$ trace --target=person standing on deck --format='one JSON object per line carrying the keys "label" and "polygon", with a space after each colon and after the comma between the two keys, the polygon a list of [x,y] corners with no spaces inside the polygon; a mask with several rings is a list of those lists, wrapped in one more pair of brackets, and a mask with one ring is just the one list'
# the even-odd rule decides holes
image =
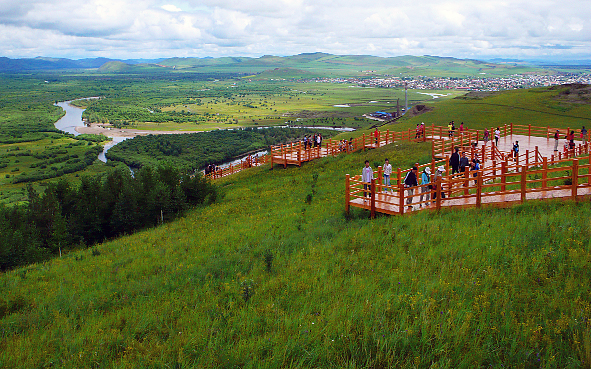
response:
{"label": "person standing on deck", "polygon": [[408,172],[404,180],[404,185],[407,189],[407,196],[406,203],[408,206],[409,210],[412,210],[412,203],[414,191],[414,187],[418,186],[417,175],[418,170],[416,166],[413,166],[412,170]]}
{"label": "person standing on deck", "polygon": [[587,131],[585,127],[586,126],[582,126],[581,133],[581,137],[584,145],[585,143],[586,145],[587,135]]}
{"label": "person standing on deck", "polygon": [[455,149],[455,152],[451,155],[449,160],[449,164],[452,168],[452,173],[450,174],[459,173],[459,166],[460,160],[459,153],[459,149],[457,146]]}
{"label": "person standing on deck", "polygon": [[469,166],[469,160],[466,156],[466,152],[464,151],[462,154],[462,156],[459,161],[460,172],[465,172],[467,167]]}
{"label": "person standing on deck", "polygon": [[[369,160],[365,160],[365,165],[363,169],[362,170],[362,180],[364,187],[365,192],[364,193],[364,197],[367,197],[368,192],[367,191],[368,189],[371,190],[371,182],[373,178],[373,170],[370,166],[369,164]],[[366,201],[365,199],[364,202]]]}
{"label": "person standing on deck", "polygon": [[498,146],[498,142],[501,134],[499,127],[498,126],[494,133],[495,137],[495,146]]}
{"label": "person standing on deck", "polygon": [[[431,200],[429,192],[431,191],[432,187],[432,185],[430,185],[430,180],[431,170],[429,167],[425,167],[425,168],[422,173],[421,178],[421,189],[420,202],[419,207],[422,207],[422,203],[425,195],[427,201]],[[429,206],[429,202],[427,202],[425,206]]]}
{"label": "person standing on deck", "polygon": [[[390,163],[389,165],[389,159],[386,158],[383,167],[383,182],[385,186],[390,186],[390,178],[392,171],[392,167]],[[388,190],[386,189],[385,188],[384,193]]]}
{"label": "person standing on deck", "polygon": [[448,137],[451,138],[453,133],[453,126],[451,121],[448,125]]}
{"label": "person standing on deck", "polygon": [[513,151],[515,159],[516,162],[518,157],[519,151],[519,145],[517,140],[513,146]]}
{"label": "person standing on deck", "polygon": [[305,135],[303,139],[304,150],[306,150],[307,149],[308,137]]}
{"label": "person standing on deck", "polygon": [[322,137],[320,133],[317,135],[317,139],[318,147],[320,147],[321,149]]}
{"label": "person standing on deck", "polygon": [[[433,202],[434,203],[437,197],[437,184],[438,180],[442,178],[445,171],[445,169],[443,166],[439,166],[436,170],[434,174],[431,182],[432,184],[433,194],[432,198]],[[441,192],[441,198],[445,198],[445,195],[442,187]]]}
{"label": "person standing on deck", "polygon": [[559,130],[556,130],[555,134],[554,135],[554,141],[555,139],[554,147],[554,151],[558,151],[559,137],[560,139],[559,134]]}
{"label": "person standing on deck", "polygon": [[489,140],[489,134],[490,134],[487,128],[485,128],[483,135],[484,146],[485,145],[486,145]]}
{"label": "person standing on deck", "polygon": [[463,135],[464,131],[464,124],[462,121],[459,128],[460,135]]}
{"label": "person standing on deck", "polygon": [[375,142],[376,146],[377,146],[379,138],[379,132],[377,127],[376,127],[374,132]]}

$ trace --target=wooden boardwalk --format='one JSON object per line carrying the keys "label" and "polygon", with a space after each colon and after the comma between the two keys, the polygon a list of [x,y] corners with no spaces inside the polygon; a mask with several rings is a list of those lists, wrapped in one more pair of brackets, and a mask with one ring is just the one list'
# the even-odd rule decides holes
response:
{"label": "wooden boardwalk", "polygon": [[[591,148],[589,143],[578,143],[577,149],[554,152],[554,140],[541,137],[515,134],[500,138],[498,147],[490,143],[479,147],[471,144],[462,146],[456,138],[446,139],[451,144],[455,144],[465,150],[467,156],[481,160],[481,170],[449,175],[449,156],[419,166],[419,176],[424,167],[430,167],[433,174],[438,166],[445,167],[444,174],[435,185],[435,189],[426,189],[421,201],[420,194],[425,186],[418,186],[411,188],[414,194],[410,195],[403,183],[403,178],[410,169],[402,170],[398,169],[391,177],[391,186],[381,185],[382,167],[375,171],[370,190],[366,190],[360,176],[346,176],[346,212],[352,206],[370,210],[372,218],[378,212],[388,214],[403,214],[428,209],[492,206],[504,207],[530,200],[560,198],[578,200],[585,196],[591,195]],[[501,149],[511,148],[514,141],[519,141],[521,151],[516,158]]]}

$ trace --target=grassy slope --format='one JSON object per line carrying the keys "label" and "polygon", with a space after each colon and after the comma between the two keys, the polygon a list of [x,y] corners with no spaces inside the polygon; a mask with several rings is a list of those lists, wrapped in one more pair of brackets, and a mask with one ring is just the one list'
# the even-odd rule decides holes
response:
{"label": "grassy slope", "polygon": [[[355,210],[348,221],[343,213],[344,173],[358,173],[365,157],[375,166],[387,155],[395,166],[407,167],[418,158],[428,159],[429,144],[403,144],[342,157],[317,160],[301,167],[268,171],[268,167],[250,170],[220,181],[226,197],[210,208],[198,209],[176,222],[45,263],[13,271],[1,276],[0,323],[0,367],[39,367],[53,365],[64,367],[352,367],[579,367],[591,364],[589,317],[591,313],[590,280],[590,203],[532,203],[504,210],[493,209],[430,213],[426,212],[406,217],[381,217],[370,222],[365,211]],[[251,287],[245,302],[245,286]],[[311,193],[311,204],[304,202]],[[265,259],[272,265],[268,272]]]}

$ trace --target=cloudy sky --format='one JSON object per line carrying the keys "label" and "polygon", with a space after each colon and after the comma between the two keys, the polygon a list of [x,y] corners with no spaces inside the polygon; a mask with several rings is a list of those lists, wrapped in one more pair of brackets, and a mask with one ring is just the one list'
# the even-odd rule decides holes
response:
{"label": "cloudy sky", "polygon": [[130,58],[195,57],[287,55],[319,51],[337,54],[367,54],[381,56],[420,55],[452,56],[462,58],[591,59],[591,7],[588,0],[510,0],[337,0],[0,0],[0,55],[12,58],[43,56],[77,58],[93,57]]}

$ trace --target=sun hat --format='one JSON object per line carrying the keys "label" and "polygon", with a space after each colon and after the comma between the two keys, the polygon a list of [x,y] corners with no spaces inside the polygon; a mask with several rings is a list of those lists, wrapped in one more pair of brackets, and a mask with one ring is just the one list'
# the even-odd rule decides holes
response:
{"label": "sun hat", "polygon": [[427,174],[431,174],[431,169],[428,167],[427,166],[424,170]]}
{"label": "sun hat", "polygon": [[440,166],[436,169],[441,172],[445,172],[445,168],[442,166]]}

